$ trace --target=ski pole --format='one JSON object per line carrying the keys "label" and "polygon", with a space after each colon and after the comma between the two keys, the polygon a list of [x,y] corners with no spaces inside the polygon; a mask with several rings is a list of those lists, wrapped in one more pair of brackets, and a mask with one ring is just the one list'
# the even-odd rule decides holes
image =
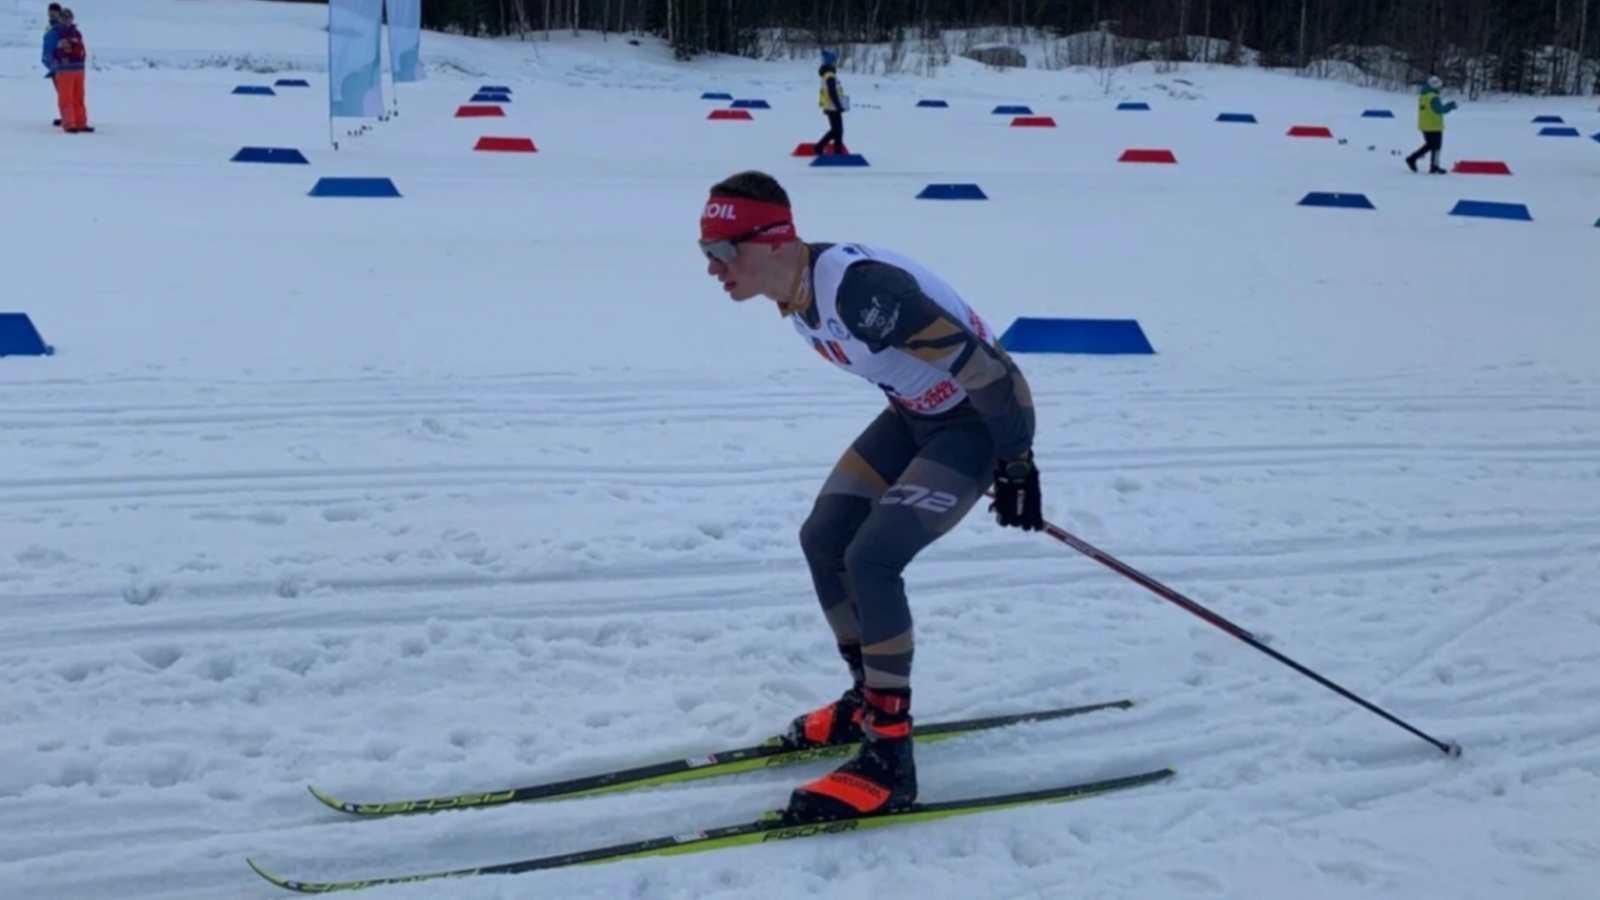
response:
{"label": "ski pole", "polygon": [[1254,635],[1217,614],[1046,520],[1043,530],[1055,539],[1137,583],[1252,647],[1433,745],[1437,749],[1451,757],[1461,757],[1462,749],[1458,743],[1435,738],[1323,676],[1268,646]]}

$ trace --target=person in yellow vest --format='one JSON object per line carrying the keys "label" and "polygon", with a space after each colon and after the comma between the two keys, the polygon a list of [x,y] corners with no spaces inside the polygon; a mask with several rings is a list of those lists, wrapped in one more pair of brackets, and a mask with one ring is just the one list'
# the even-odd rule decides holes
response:
{"label": "person in yellow vest", "polygon": [[848,97],[838,80],[836,67],[837,55],[831,51],[824,50],[822,54],[823,62],[818,72],[821,82],[819,93],[819,105],[828,119],[829,131],[813,146],[817,155],[824,155],[831,143],[833,154],[844,154],[848,152],[843,141],[844,133],[843,114],[849,107]]}
{"label": "person in yellow vest", "polygon": [[1410,171],[1417,172],[1417,161],[1425,154],[1430,154],[1430,174],[1445,174],[1446,170],[1439,165],[1439,155],[1441,150],[1445,116],[1458,107],[1455,102],[1442,103],[1439,96],[1443,83],[1439,76],[1431,76],[1423,86],[1418,101],[1418,126],[1424,138],[1424,145],[1405,159]]}

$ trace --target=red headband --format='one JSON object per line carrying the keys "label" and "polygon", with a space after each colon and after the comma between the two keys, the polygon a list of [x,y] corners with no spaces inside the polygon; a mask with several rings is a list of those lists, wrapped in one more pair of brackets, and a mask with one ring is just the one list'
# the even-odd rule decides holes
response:
{"label": "red headband", "polygon": [[712,240],[744,237],[753,231],[770,226],[777,226],[747,239],[749,243],[767,244],[779,244],[796,239],[791,208],[782,205],[736,197],[714,196],[709,199],[704,207],[700,221],[701,240]]}

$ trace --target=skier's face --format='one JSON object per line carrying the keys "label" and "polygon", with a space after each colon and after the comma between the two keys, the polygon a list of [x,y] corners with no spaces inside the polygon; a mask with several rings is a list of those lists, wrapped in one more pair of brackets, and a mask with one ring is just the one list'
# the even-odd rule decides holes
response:
{"label": "skier's face", "polygon": [[773,226],[767,226],[733,238],[700,241],[700,247],[707,259],[707,273],[717,278],[731,299],[741,302],[766,292],[778,259],[777,251],[780,245],[747,243]]}

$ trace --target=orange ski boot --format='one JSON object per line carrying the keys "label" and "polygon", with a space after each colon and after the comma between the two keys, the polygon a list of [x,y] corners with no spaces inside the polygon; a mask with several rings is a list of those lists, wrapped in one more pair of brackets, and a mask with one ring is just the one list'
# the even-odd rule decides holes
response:
{"label": "orange ski boot", "polygon": [[914,758],[909,689],[883,690],[865,688],[864,740],[857,754],[828,775],[795,789],[782,819],[791,826],[881,814],[911,807],[918,795]]}

